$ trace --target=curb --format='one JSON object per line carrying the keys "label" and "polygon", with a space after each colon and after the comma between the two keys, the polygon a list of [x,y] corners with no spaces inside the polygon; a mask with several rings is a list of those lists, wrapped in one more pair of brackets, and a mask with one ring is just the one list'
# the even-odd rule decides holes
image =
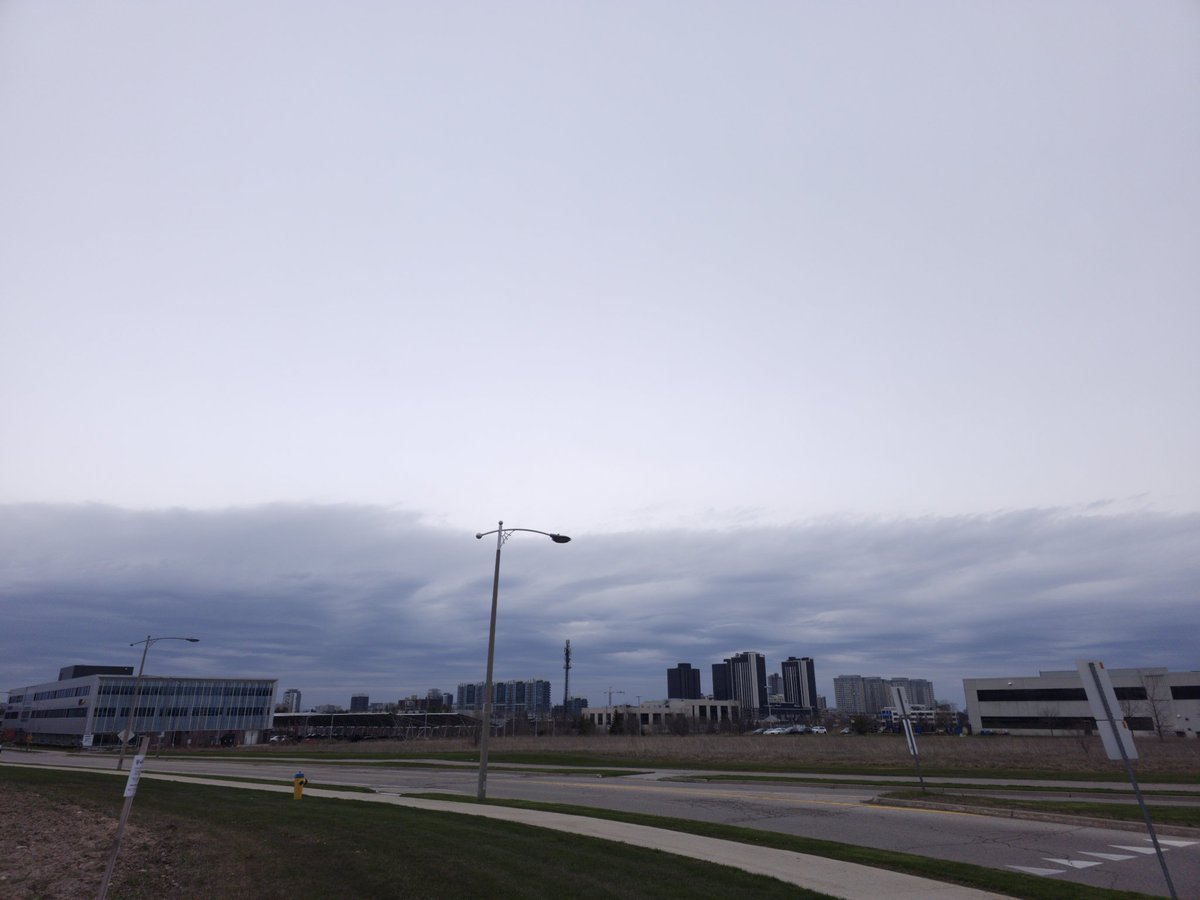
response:
{"label": "curb", "polygon": [[[1144,823],[1118,819],[1098,818],[1052,813],[1044,813],[1028,810],[999,808],[927,801],[876,798],[865,802],[871,805],[905,808],[939,810],[995,817],[1047,822],[1080,826],[1139,832],[1146,831]],[[1180,837],[1200,838],[1200,829],[1183,826],[1154,824],[1156,833]]]}

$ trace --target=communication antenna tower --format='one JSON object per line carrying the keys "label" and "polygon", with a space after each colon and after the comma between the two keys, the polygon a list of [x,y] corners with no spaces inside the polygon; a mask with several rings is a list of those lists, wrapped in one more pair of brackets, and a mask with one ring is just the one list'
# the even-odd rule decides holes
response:
{"label": "communication antenna tower", "polygon": [[570,696],[569,687],[569,672],[571,668],[571,651],[570,640],[568,639],[565,644],[564,651],[564,683],[563,706],[563,714],[564,718],[569,718],[569,714],[568,701]]}

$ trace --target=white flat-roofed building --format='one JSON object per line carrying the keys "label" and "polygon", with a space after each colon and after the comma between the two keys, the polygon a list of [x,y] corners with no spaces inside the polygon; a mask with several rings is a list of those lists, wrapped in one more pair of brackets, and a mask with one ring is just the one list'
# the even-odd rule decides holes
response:
{"label": "white flat-roofed building", "polygon": [[[1096,725],[1079,673],[1075,670],[1041,671],[1038,676],[964,679],[963,683],[969,720],[974,733],[989,732],[1036,735],[1095,732]],[[1136,735],[1174,735],[1195,738],[1200,724],[1200,672],[1171,672],[1164,668],[1109,668],[1108,672],[1123,715]]]}
{"label": "white flat-roofed building", "polygon": [[707,731],[711,727],[720,729],[723,723],[737,724],[744,713],[742,702],[734,700],[680,699],[674,698],[660,701],[645,701],[640,704],[616,705],[609,707],[587,708],[582,710],[583,719],[590,722],[599,730],[607,729],[619,718],[623,721],[627,721],[626,717],[636,717],[643,732],[665,732],[671,730],[672,719],[679,718],[686,720],[690,731]]}
{"label": "white flat-roofed building", "polygon": [[[144,676],[139,681],[128,668],[77,666],[62,669],[59,681],[11,689],[3,712],[3,739],[70,747],[117,745],[119,733],[127,729],[137,734],[162,735],[167,744],[201,746],[213,743],[255,744],[271,725],[277,681],[273,679],[239,678],[197,678],[166,676]],[[136,687],[137,710],[132,709]]]}

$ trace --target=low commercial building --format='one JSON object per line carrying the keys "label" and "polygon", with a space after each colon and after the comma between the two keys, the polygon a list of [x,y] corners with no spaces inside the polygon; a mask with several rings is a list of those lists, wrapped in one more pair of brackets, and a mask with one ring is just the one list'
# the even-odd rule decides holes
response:
{"label": "low commercial building", "polygon": [[69,747],[116,746],[119,733],[150,734],[170,745],[251,744],[260,742],[263,732],[270,727],[277,681],[273,679],[235,678],[134,677],[132,667],[70,666],[60,670],[59,681],[10,689],[3,715],[3,740]]}
{"label": "low commercial building", "polygon": [[[933,708],[919,704],[910,704],[907,708],[908,717],[918,732],[935,730],[938,722],[938,711]],[[901,713],[895,706],[888,706],[880,710],[879,719],[889,729],[897,730],[901,728]]]}
{"label": "low commercial building", "polygon": [[[963,679],[969,721],[974,732],[1002,732],[1031,735],[1048,735],[1095,732],[1096,726],[1079,673],[1075,670],[1041,671],[1037,677],[1004,677]],[[1175,735],[1195,739],[1200,722],[1200,672],[1171,672],[1164,668],[1108,669],[1122,714],[1136,735]]]}
{"label": "low commercial building", "polygon": [[736,728],[744,715],[744,711],[740,702],[732,700],[672,699],[644,702],[640,705],[621,705],[584,709],[582,713],[584,719],[600,730],[608,729],[617,721],[627,722],[632,718],[638,722],[644,733],[667,732],[685,722],[689,731],[706,731],[732,727]]}

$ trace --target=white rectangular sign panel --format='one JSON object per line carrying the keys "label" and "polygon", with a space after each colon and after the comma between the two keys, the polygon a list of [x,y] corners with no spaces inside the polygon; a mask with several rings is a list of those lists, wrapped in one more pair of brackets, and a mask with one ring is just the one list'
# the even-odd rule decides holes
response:
{"label": "white rectangular sign panel", "polygon": [[135,796],[143,765],[145,761],[145,754],[140,754],[133,759],[123,796],[127,798],[131,798]]}
{"label": "white rectangular sign panel", "polygon": [[1108,758],[1121,761],[1123,748],[1125,757],[1131,760],[1139,758],[1130,729],[1120,709],[1110,677],[1102,662],[1091,660],[1078,660],[1076,664]]}
{"label": "white rectangular sign panel", "polygon": [[892,685],[891,689],[894,707],[901,717],[902,726],[910,754],[915,757],[919,755],[915,738],[915,733],[909,715],[909,707],[906,695],[903,687]]}

